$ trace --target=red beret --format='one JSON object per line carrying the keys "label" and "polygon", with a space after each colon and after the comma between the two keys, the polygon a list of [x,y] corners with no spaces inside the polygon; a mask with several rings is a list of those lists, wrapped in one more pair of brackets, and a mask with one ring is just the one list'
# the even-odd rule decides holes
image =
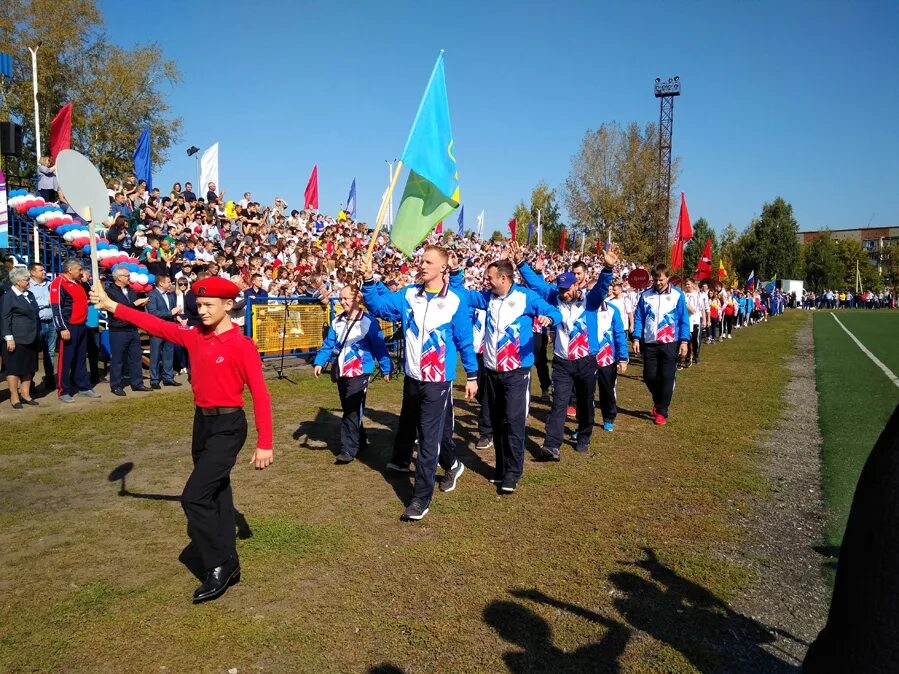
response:
{"label": "red beret", "polygon": [[240,292],[240,290],[236,284],[229,280],[218,276],[212,276],[201,280],[192,284],[192,289],[197,297],[231,299],[235,299]]}

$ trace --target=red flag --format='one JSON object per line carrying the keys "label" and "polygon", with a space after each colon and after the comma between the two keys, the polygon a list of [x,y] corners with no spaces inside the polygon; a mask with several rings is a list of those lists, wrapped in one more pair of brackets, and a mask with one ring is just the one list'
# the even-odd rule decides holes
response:
{"label": "red flag", "polygon": [[51,122],[50,139],[50,152],[51,162],[55,162],[57,156],[60,151],[71,148],[71,131],[72,123],[71,119],[72,111],[72,103],[68,102],[61,109]]}
{"label": "red flag", "polygon": [[596,245],[596,255],[600,255],[602,250],[603,244],[601,240],[597,238]]}
{"label": "red flag", "polygon": [[560,248],[561,252],[565,251],[566,238],[567,232],[565,228],[562,229],[561,237],[561,241]]}
{"label": "red flag", "polygon": [[440,235],[443,233],[443,220],[439,221],[435,229],[435,234]]}
{"label": "red flag", "polygon": [[317,165],[314,165],[311,175],[305,190],[305,209],[318,209],[319,205],[318,192],[318,182]]}
{"label": "red flag", "polygon": [[683,245],[693,237],[692,229],[685,199],[684,193],[682,191],[681,200],[681,204],[674,244],[672,251],[672,263],[671,268],[672,272],[683,267]]}
{"label": "red flag", "polygon": [[511,218],[508,223],[508,227],[510,231],[511,236],[511,240],[517,240],[517,222],[515,218]]}
{"label": "red flag", "polygon": [[711,246],[712,242],[710,236],[706,241],[704,249],[699,259],[696,270],[695,276],[697,280],[711,279],[712,275],[712,271]]}

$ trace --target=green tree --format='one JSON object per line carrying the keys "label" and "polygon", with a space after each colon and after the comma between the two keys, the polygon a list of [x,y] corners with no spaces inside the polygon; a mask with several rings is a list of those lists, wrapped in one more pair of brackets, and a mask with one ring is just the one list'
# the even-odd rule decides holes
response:
{"label": "green tree", "polygon": [[856,271],[860,275],[862,287],[867,290],[881,291],[883,287],[883,279],[873,263],[868,253],[860,242],[852,239],[836,239],[835,243],[837,252],[843,271],[842,281],[839,285],[840,289],[856,289]]}
{"label": "green tree", "polygon": [[792,206],[779,196],[773,202],[764,204],[761,216],[753,220],[747,229],[737,240],[734,261],[737,271],[741,278],[745,278],[754,270],[758,279],[767,280],[776,275],[779,279],[793,278],[800,267],[800,246],[797,235],[799,226],[793,215]]}
{"label": "green tree", "polygon": [[[578,153],[572,158],[569,176],[565,181],[563,201],[573,221],[573,230],[586,231],[590,239],[604,239],[610,231],[627,258],[648,262],[660,255],[657,244],[671,229],[671,218],[663,215],[657,186],[658,174],[658,129],[652,122],[642,129],[634,122],[625,129],[614,122],[601,125],[598,130],[590,130],[585,134]],[[672,195],[679,171],[679,160],[675,159],[672,170]]]}
{"label": "green tree", "polygon": [[899,242],[895,241],[884,246],[881,252],[881,271],[885,284],[894,289],[899,285]]}
{"label": "green tree", "polygon": [[522,199],[514,210],[511,217],[516,220],[516,240],[520,243],[524,243],[527,238],[528,223],[532,221],[530,208]]}
{"label": "green tree", "polygon": [[174,62],[165,60],[158,44],[140,45],[131,50],[110,45],[110,38],[104,33],[102,16],[94,0],[7,0],[0,4],[0,51],[12,54],[14,59],[14,81],[5,92],[5,107],[0,115],[24,124],[25,154],[16,170],[25,175],[32,173],[35,165],[34,116],[30,47],[42,42],[38,52],[38,81],[42,153],[48,153],[50,122],[65,103],[73,101],[72,130],[72,147],[88,156],[106,179],[131,173],[133,166],[132,156],[138,137],[145,127],[150,126],[154,167],[164,163],[169,149],[180,137],[181,120],[171,116],[165,92],[181,78]]}
{"label": "green tree", "polygon": [[710,238],[712,241],[712,255],[713,261],[717,251],[717,235],[706,220],[701,217],[693,223],[693,237],[684,247],[684,263],[683,272],[685,276],[689,276],[693,274],[696,269],[700,256],[705,246],[706,241]]}
{"label": "green tree", "polygon": [[824,230],[814,239],[802,247],[801,258],[805,282],[810,289],[817,293],[827,290],[840,287],[844,278],[844,270],[841,262],[837,245],[829,230]]}

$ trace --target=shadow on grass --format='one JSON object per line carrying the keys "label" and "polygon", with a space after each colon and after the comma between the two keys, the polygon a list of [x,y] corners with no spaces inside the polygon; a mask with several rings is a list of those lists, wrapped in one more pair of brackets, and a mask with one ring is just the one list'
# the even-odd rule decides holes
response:
{"label": "shadow on grass", "polygon": [[[181,503],[181,495],[145,493],[133,492],[127,489],[126,478],[134,468],[134,462],[124,462],[111,471],[107,478],[109,482],[120,482],[118,496],[126,496],[132,498],[145,500],[175,502]],[[201,580],[205,579],[205,569],[199,554],[191,541],[182,551],[178,559],[197,579]],[[244,514],[234,508],[237,539],[245,540],[253,537],[253,532]]]}
{"label": "shadow on grass", "polygon": [[[676,650],[700,672],[762,672],[778,674],[799,670],[761,647],[775,641],[774,630],[736,611],[706,588],[685,578],[661,562],[652,549],[644,549],[645,558],[627,563],[640,569],[641,573],[615,572],[608,577],[613,587],[614,605],[621,618],[608,617],[583,607],[549,596],[537,589],[511,589],[509,594],[520,600],[538,603],[602,626],[607,630],[598,641],[568,652],[563,651],[554,644],[550,622],[520,603],[509,601],[494,601],[483,610],[484,619],[503,639],[519,647],[503,655],[503,659],[511,672],[553,671],[586,672],[621,672],[619,660],[633,634],[642,632]],[[805,643],[788,633],[777,630],[778,634],[800,643]]]}
{"label": "shadow on grass", "polygon": [[825,569],[831,572],[830,577],[832,582],[834,572],[836,571],[838,565],[841,548],[841,546],[835,545],[819,545],[817,546],[813,546],[813,550],[823,557],[822,566]]}

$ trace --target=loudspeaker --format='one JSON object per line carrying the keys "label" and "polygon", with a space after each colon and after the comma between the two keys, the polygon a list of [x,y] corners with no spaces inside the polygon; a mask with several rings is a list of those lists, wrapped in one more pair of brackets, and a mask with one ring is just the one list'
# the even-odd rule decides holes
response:
{"label": "loudspeaker", "polygon": [[7,156],[21,156],[23,141],[23,126],[12,122],[0,122],[0,154]]}

